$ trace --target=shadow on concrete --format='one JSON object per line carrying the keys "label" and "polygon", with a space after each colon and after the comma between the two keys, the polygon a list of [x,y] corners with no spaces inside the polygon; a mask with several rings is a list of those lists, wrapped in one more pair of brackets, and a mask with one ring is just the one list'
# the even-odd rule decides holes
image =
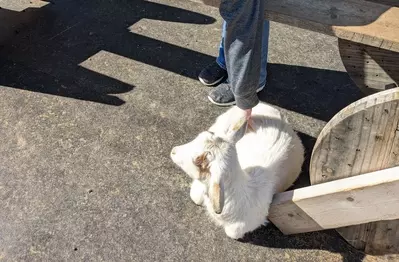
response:
{"label": "shadow on concrete", "polygon": [[[185,23],[206,24],[215,22],[213,18],[179,8],[143,1],[121,1],[117,4],[105,2],[75,3],[76,1],[65,2],[55,2],[39,9],[34,9],[35,15],[29,15],[37,20],[29,22],[8,45],[0,49],[0,84],[11,87],[49,94],[113,105],[121,105],[125,102],[115,95],[131,91],[134,86],[87,69],[78,65],[102,51],[105,51],[172,72],[196,80],[199,72],[205,65],[214,60],[214,57],[144,36],[132,33],[127,29],[142,18]],[[327,121],[342,108],[360,97],[360,93],[345,72],[341,72],[269,63],[267,88],[260,95],[261,100],[308,116]],[[118,67],[106,70],[118,71]],[[19,12],[14,12],[17,17]]]}
{"label": "shadow on concrete", "polygon": [[303,145],[305,148],[305,160],[302,168],[302,172],[292,188],[288,189],[289,190],[306,187],[311,185],[310,180],[309,171],[311,155],[316,141],[316,138],[314,138],[310,136],[303,133],[297,132],[301,140]]}
{"label": "shadow on concrete", "polygon": [[19,12],[2,8],[0,6],[0,48],[5,44],[6,44],[8,40],[19,34],[21,28],[28,25],[33,21],[37,19],[38,12],[39,8],[31,8],[23,10]]}
{"label": "shadow on concrete", "polygon": [[[267,226],[263,226],[259,229],[245,236],[245,238],[241,241],[248,244],[272,248],[291,249],[303,249],[324,250],[335,253],[339,253],[342,257],[342,261],[349,262],[361,262],[365,256],[364,253],[357,250],[344,241],[336,231],[330,230],[286,236],[281,233],[273,224],[268,224]],[[290,261],[289,257],[286,261]]]}
{"label": "shadow on concrete", "polygon": [[[131,91],[134,86],[92,71],[78,65],[102,50],[174,72],[181,75],[195,78],[199,63],[213,59],[203,54],[129,32],[128,27],[144,18],[183,23],[202,24],[214,23],[215,19],[201,14],[178,8],[160,4],[143,1],[121,1],[117,4],[100,1],[68,1],[66,2],[54,2],[39,9],[26,9],[24,13],[0,9],[3,14],[7,13],[7,17],[16,17],[9,20],[11,24],[3,28],[19,28],[11,31],[15,35],[10,39],[10,29],[4,36],[8,42],[0,50],[0,85],[32,91],[118,106],[124,104],[123,100],[114,95]],[[196,62],[188,64],[181,64],[188,57]],[[36,14],[26,16],[27,12]],[[118,67],[110,70],[118,71]]]}
{"label": "shadow on concrete", "polygon": [[341,72],[329,70],[278,64],[268,64],[268,72],[267,87],[263,91],[259,93],[260,100],[305,115],[328,122],[332,117],[342,109],[351,103],[363,97],[363,95],[348,76],[346,72]]}

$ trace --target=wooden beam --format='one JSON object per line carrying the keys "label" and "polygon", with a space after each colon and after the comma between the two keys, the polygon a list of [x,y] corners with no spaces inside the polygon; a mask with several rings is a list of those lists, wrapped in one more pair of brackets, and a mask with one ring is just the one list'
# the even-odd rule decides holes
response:
{"label": "wooden beam", "polygon": [[399,167],[395,167],[388,169],[382,170],[366,174],[334,181],[276,194],[269,212],[269,219],[285,234],[292,234],[323,230],[377,221],[399,219]]}
{"label": "wooden beam", "polygon": [[[335,36],[339,38],[348,40],[359,43],[399,52],[399,8],[395,6],[381,4],[376,1],[351,0],[266,0],[266,7],[265,18],[269,20],[291,25],[302,28]],[[221,0],[191,0],[197,2],[201,2],[213,6],[218,7]],[[391,1],[385,0],[384,3],[389,3]]]}

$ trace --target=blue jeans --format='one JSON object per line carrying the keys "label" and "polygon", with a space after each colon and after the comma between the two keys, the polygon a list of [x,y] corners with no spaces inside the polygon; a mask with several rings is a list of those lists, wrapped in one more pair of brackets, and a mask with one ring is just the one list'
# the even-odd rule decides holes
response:
{"label": "blue jeans", "polygon": [[[261,62],[261,69],[259,83],[259,87],[263,87],[266,83],[267,73],[268,49],[269,33],[269,21],[265,20],[263,25],[262,40]],[[216,60],[216,61],[220,67],[226,70],[225,50],[224,49],[224,39],[226,32],[226,23],[224,20],[223,24],[222,37],[219,48],[219,54]]]}

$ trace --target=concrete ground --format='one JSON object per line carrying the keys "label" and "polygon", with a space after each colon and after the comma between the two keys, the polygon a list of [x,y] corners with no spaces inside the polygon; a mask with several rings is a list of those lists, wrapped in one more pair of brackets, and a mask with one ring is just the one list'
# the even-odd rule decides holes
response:
{"label": "concrete ground", "polygon": [[[211,124],[224,109],[213,106],[206,99],[207,89],[195,79],[201,68],[213,60],[217,50],[221,22],[217,9],[184,0],[129,1],[125,0],[54,0],[50,2],[22,0],[14,1],[0,0],[0,187],[0,261],[373,261],[389,259],[366,256],[351,247],[333,231],[284,236],[272,225],[253,232],[248,243],[229,240],[221,229],[211,223],[202,208],[195,206],[189,199],[189,180],[169,159],[170,148],[188,141]],[[271,30],[268,86],[260,95],[261,99],[279,107],[286,113],[303,140],[309,157],[318,133],[326,122],[343,107],[360,98],[361,94],[348,77],[340,61],[336,39],[323,35],[274,23]],[[298,186],[309,184],[306,166]]]}

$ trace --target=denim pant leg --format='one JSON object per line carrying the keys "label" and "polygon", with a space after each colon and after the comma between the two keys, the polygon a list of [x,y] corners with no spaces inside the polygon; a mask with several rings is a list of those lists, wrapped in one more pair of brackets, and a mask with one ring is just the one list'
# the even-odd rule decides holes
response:
{"label": "denim pant leg", "polygon": [[226,31],[226,23],[227,22],[223,21],[222,28],[222,33],[221,40],[219,46],[219,54],[216,60],[219,66],[225,70],[226,70],[226,65],[224,51],[224,39]]}
{"label": "denim pant leg", "polygon": [[[268,49],[269,35],[270,22],[267,20],[264,21],[262,36],[261,67],[261,69],[259,83],[259,87],[263,87],[266,83],[267,73]],[[227,22],[223,21],[222,30],[222,36],[219,47],[219,53],[217,58],[216,61],[220,67],[226,70],[225,58],[224,51],[224,38],[226,31],[226,23]]]}

